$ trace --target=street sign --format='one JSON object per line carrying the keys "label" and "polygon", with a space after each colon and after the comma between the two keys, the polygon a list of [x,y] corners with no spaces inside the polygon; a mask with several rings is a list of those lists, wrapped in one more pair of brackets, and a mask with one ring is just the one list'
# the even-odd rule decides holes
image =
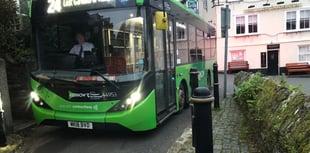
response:
{"label": "street sign", "polygon": [[[230,29],[230,18],[231,10],[228,8],[221,8],[221,36],[224,37],[225,37],[225,29],[227,25],[227,29]],[[226,21],[226,10],[227,12],[227,17],[228,17]],[[227,24],[226,22],[227,20]]]}

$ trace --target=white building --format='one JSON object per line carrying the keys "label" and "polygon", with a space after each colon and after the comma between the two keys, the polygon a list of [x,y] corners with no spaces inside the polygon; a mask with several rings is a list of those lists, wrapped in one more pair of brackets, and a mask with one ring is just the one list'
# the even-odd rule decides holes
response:
{"label": "white building", "polygon": [[[230,27],[229,31],[227,61],[248,61],[250,70],[253,71],[260,71],[269,74],[278,74],[285,73],[285,67],[286,63],[299,62],[310,62],[310,0],[228,0],[228,4],[231,11],[230,19]],[[220,6],[216,6],[216,16],[211,17],[211,20],[215,22],[217,33],[217,58],[220,72],[224,70],[224,57],[225,39],[221,37],[221,7],[225,7],[225,1],[221,0],[222,1],[215,0],[214,4],[224,4]]]}

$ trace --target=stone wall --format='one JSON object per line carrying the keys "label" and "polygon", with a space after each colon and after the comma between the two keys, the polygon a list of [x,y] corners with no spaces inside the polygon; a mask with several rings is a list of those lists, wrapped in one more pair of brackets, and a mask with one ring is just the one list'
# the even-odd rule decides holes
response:
{"label": "stone wall", "polygon": [[[284,79],[278,82],[269,78],[263,78],[261,84],[256,87],[261,88],[256,94],[258,95],[253,99],[249,99],[245,101],[239,101],[247,117],[247,125],[251,127],[252,135],[256,138],[262,152],[300,153],[310,153],[310,96],[300,91],[297,87],[293,87],[287,84]],[[236,93],[238,92],[242,84],[252,79],[255,74],[251,74],[242,72],[236,75],[234,82],[237,88]],[[246,93],[237,93],[240,94],[248,94]]]}
{"label": "stone wall", "polygon": [[[9,91],[7,81],[6,65],[5,61],[1,58],[0,59],[0,107],[1,115],[3,111],[3,113],[5,129],[6,129],[6,133],[10,133],[13,131],[13,127],[11,109],[9,94]],[[1,126],[3,125],[0,125]]]}

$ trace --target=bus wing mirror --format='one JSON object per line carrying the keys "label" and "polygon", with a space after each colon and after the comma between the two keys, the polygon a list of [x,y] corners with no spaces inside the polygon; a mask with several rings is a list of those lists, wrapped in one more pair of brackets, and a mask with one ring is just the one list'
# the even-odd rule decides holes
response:
{"label": "bus wing mirror", "polygon": [[156,11],[155,14],[155,19],[156,29],[159,30],[167,30],[168,28],[168,22],[167,13],[162,11]]}

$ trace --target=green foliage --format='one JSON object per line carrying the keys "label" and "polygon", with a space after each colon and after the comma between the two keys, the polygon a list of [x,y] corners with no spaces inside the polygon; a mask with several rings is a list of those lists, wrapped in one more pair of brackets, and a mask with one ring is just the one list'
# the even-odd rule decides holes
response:
{"label": "green foliage", "polygon": [[301,85],[295,86],[289,85],[285,79],[285,75],[281,75],[280,82],[279,80],[279,85],[283,87],[287,87],[289,89],[293,91],[298,91],[304,86],[300,84]]}
{"label": "green foliage", "polygon": [[[310,112],[310,96],[303,93],[299,90],[301,86],[297,86],[297,87],[287,84],[284,75],[279,82],[269,78],[262,78],[261,82],[250,81],[254,78],[253,76],[248,81],[244,81],[238,88],[237,92],[235,97],[243,100],[241,104],[246,105],[244,112],[247,119],[246,123],[251,131],[252,136],[259,140],[257,142],[260,147],[262,152],[308,153],[310,152]],[[247,91],[248,89],[251,94],[247,93],[243,95],[239,95]],[[256,83],[256,85],[252,84]]]}
{"label": "green foliage", "polygon": [[[0,58],[3,58],[12,63],[24,63],[33,60],[34,55],[33,51],[30,46],[31,34],[30,20],[29,17],[19,16],[17,15],[18,9],[16,5],[16,0],[0,0],[0,54]],[[18,29],[17,27],[20,22],[18,21],[22,21],[22,29]],[[21,10],[28,10],[23,7],[22,6]],[[23,3],[20,5],[24,6]]]}
{"label": "green foliage", "polygon": [[248,106],[250,110],[253,110],[255,108],[257,96],[262,90],[262,83],[263,79],[262,78],[261,73],[258,72],[251,76],[249,80],[245,81],[239,86],[238,87],[235,93],[235,98],[239,101],[243,103],[247,103]]}
{"label": "green foliage", "polygon": [[15,1],[13,0],[0,0],[0,44],[0,55],[4,55],[7,52],[12,52],[15,48],[16,44],[15,33],[15,28],[14,24],[16,21],[17,20],[16,11],[17,10]]}

